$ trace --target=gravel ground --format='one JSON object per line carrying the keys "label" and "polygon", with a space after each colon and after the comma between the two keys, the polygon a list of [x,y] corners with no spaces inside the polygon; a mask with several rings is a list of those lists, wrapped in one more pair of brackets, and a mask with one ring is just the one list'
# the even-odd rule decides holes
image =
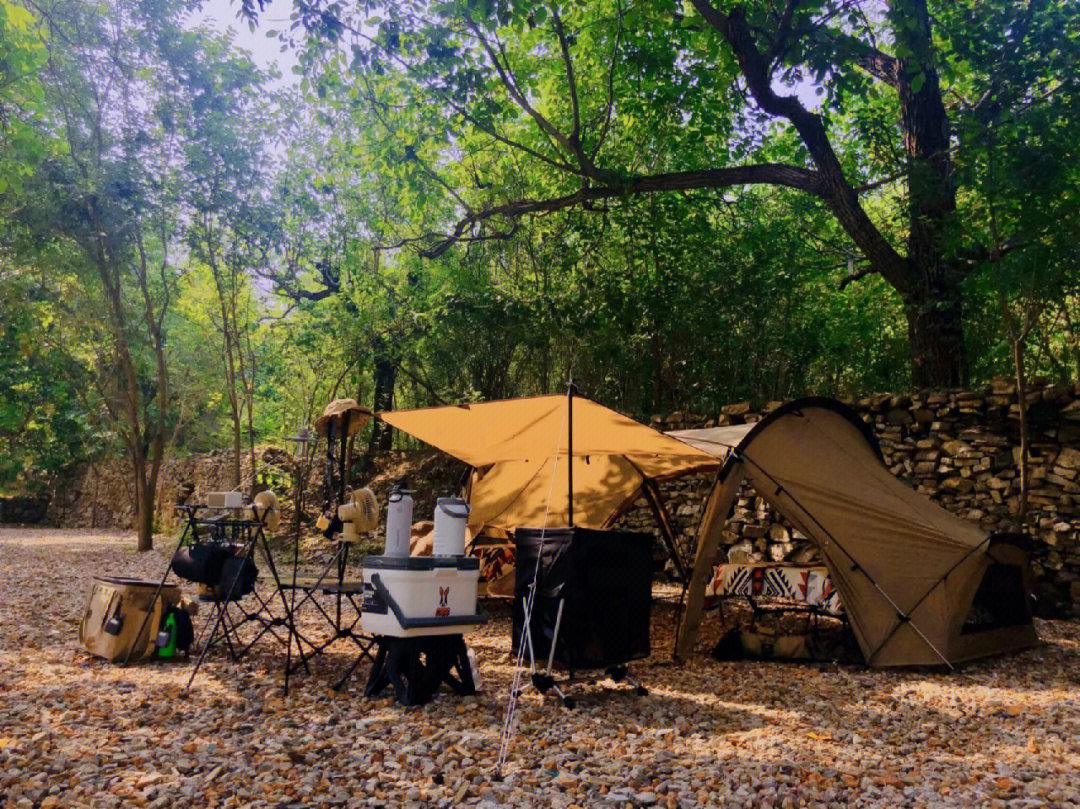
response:
{"label": "gravel ground", "polygon": [[584,689],[574,712],[529,692],[520,700],[520,721],[502,779],[492,776],[510,676],[508,616],[504,605],[491,607],[491,622],[469,640],[479,656],[484,691],[476,698],[441,696],[426,707],[405,711],[387,699],[368,701],[361,695],[366,666],[342,695],[329,686],[353,657],[343,643],[317,661],[313,674],[296,677],[290,697],[281,697],[281,649],[268,641],[238,665],[213,654],[189,692],[183,691],[191,662],[157,662],[124,669],[90,658],[74,639],[93,572],[157,577],[168,553],[135,554],[131,535],[0,528],[0,805],[4,807],[473,806],[833,807],[1080,806],[1080,625],[1039,621],[1044,646],[1015,656],[968,666],[955,673],[869,671],[853,667],[715,661],[704,653],[680,669],[668,664],[673,621],[671,591],[663,591],[654,613],[654,657],[633,667],[652,692],[645,699],[610,684]]}

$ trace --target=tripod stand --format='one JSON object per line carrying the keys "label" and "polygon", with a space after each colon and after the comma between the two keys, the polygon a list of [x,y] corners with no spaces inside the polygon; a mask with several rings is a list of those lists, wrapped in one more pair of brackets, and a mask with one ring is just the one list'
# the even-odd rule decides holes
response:
{"label": "tripod stand", "polygon": [[[297,639],[298,660],[293,663],[291,643],[286,666],[286,694],[291,674],[299,667],[309,670],[308,662],[341,639],[348,639],[360,650],[358,658],[335,687],[340,689],[364,657],[372,659],[373,640],[358,630],[362,608],[362,582],[346,580],[347,571],[352,542],[341,536],[338,540],[334,555],[314,579],[302,579],[297,576],[299,539],[299,513],[303,481],[298,481],[297,515],[291,588],[291,614],[294,619],[305,605],[311,604],[331,628],[329,636],[316,641],[301,634],[293,621],[294,634]],[[336,508],[345,502],[349,470],[349,438],[357,433],[367,422],[371,413],[351,399],[331,401],[315,424],[317,435],[326,437],[325,476],[326,498],[319,526],[328,538],[341,531],[342,524]],[[304,472],[308,469],[309,447],[315,440],[305,431],[296,437],[298,454],[303,450]],[[329,609],[316,597],[320,594],[333,596],[333,606]],[[350,608],[352,612],[351,619],[345,616]],[[302,591],[303,595],[297,599],[297,591]]]}

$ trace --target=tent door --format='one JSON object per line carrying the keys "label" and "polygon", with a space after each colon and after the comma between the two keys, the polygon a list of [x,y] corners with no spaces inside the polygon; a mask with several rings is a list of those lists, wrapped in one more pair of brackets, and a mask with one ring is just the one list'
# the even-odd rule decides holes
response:
{"label": "tent door", "polygon": [[1032,621],[1022,567],[993,560],[986,569],[961,629],[961,635],[977,633],[995,629],[1024,625]]}

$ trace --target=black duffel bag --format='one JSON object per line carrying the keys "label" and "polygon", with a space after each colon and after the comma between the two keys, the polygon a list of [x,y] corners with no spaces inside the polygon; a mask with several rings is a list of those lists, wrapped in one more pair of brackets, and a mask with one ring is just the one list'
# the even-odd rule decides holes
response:
{"label": "black duffel bag", "polygon": [[221,570],[221,575],[214,587],[216,599],[220,601],[227,600],[237,600],[253,591],[258,572],[257,567],[251,559],[245,556],[231,556],[224,561]]}
{"label": "black duffel bag", "polygon": [[230,549],[220,544],[212,542],[196,542],[198,543],[181,548],[174,557],[171,566],[174,573],[182,579],[215,587],[221,579],[223,566],[227,560],[234,556]]}

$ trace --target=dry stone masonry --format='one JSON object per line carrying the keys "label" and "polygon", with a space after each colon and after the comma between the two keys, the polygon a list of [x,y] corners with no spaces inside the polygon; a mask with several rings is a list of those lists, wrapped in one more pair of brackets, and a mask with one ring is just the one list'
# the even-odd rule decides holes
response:
{"label": "dry stone masonry", "polygon": [[[48,521],[65,528],[133,528],[135,519],[130,470],[125,461],[117,459],[79,468],[56,489],[48,505]],[[433,513],[435,498],[458,492],[464,466],[434,450],[415,452],[392,451],[383,455],[365,472],[354,466],[353,485],[370,485],[383,504],[392,485],[403,481],[415,491],[417,519]],[[165,460],[159,476],[155,531],[173,533],[181,527],[175,505],[205,502],[206,493],[231,489],[232,452],[227,449]],[[292,525],[295,497],[293,489],[298,462],[296,456],[277,446],[256,447],[255,490],[270,489],[277,493],[282,515],[282,533]],[[311,466],[304,489],[303,522],[311,524],[324,507],[327,497],[324,481],[325,459],[320,451]],[[253,489],[250,455],[245,451],[241,458],[241,491],[249,492]]]}
{"label": "dry stone masonry", "polygon": [[42,522],[45,518],[47,511],[48,503],[47,499],[27,496],[14,496],[10,497],[0,497],[0,524],[34,524]]}
{"label": "dry stone masonry", "polygon": [[[1019,406],[1014,382],[1002,378],[979,390],[841,398],[875,429],[889,471],[954,513],[992,531],[1021,531],[1036,539],[1032,563],[1046,599],[1059,599],[1080,609],[1080,385],[1033,384],[1027,392],[1030,482],[1027,514],[1019,517]],[[747,487],[738,500],[718,560],[810,561],[816,557],[812,547]],[[699,476],[667,486],[670,509],[686,548],[691,548],[712,478]],[[651,420],[656,429],[672,430],[751,423],[783,404],[773,401],[758,409],[744,401],[723,407],[717,416],[676,413]],[[628,526],[652,527],[653,519],[644,498],[623,521]]]}
{"label": "dry stone masonry", "polygon": [[[980,390],[930,392],[907,395],[884,394],[844,400],[872,425],[890,471],[959,516],[995,531],[1024,531],[1037,539],[1033,563],[1046,595],[1080,608],[1080,387],[1035,383],[1027,393],[1030,446],[1028,512],[1019,517],[1019,407],[1014,383],[999,378]],[[83,468],[57,490],[49,506],[50,520],[65,527],[131,527],[133,516],[127,467],[119,461]],[[815,552],[800,534],[778,518],[749,488],[739,498],[720,555],[729,560],[811,561]],[[226,487],[230,456],[227,450],[167,461],[160,476],[158,525],[165,531],[176,528],[172,505]],[[431,453],[397,453],[378,460],[377,469],[361,480],[374,479],[377,493],[383,496],[392,482],[405,476],[421,498],[416,514],[430,513],[426,500],[455,490],[462,468]],[[662,487],[687,556],[691,556],[696,529],[714,476],[708,475],[675,480]],[[758,408],[744,402],[727,405],[716,415],[671,414],[651,420],[655,428],[671,430],[755,422],[782,404],[774,401]],[[257,451],[262,482],[279,493],[287,519],[291,519],[292,458],[284,450],[266,446]],[[619,523],[624,527],[657,530],[650,510],[643,497]],[[322,501],[321,476],[317,467],[308,489],[306,512],[316,512]],[[251,485],[247,453],[242,464],[245,489]]]}

